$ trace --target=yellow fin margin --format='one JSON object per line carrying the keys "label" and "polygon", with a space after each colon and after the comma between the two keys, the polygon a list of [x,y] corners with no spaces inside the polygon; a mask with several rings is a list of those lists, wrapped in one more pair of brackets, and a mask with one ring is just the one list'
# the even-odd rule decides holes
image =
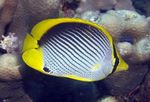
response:
{"label": "yellow fin margin", "polygon": [[101,26],[95,23],[85,20],[77,18],[56,18],[54,19],[50,19],[44,20],[34,26],[31,32],[31,33],[36,40],[40,40],[43,35],[49,30],[53,27],[59,24],[64,23],[81,23],[93,26],[102,31],[108,38],[112,46],[112,38],[110,34],[109,35],[108,31],[105,30],[104,27]]}
{"label": "yellow fin margin", "polygon": [[33,38],[30,34],[27,34],[24,40],[22,51],[23,52],[30,49],[38,48],[39,46],[37,40]]}
{"label": "yellow fin margin", "polygon": [[86,78],[80,77],[73,75],[64,75],[64,77],[77,80],[87,82],[92,82],[93,80]]}
{"label": "yellow fin margin", "polygon": [[123,71],[129,70],[128,69],[128,64],[123,60],[121,56],[117,50],[116,48],[116,52],[119,59],[119,63],[117,67],[116,72]]}
{"label": "yellow fin margin", "polygon": [[44,66],[43,57],[42,49],[40,48],[36,49],[31,49],[24,52],[22,56],[23,61],[30,67],[35,69],[36,70],[41,71],[39,72],[43,72],[43,70],[42,70]]}

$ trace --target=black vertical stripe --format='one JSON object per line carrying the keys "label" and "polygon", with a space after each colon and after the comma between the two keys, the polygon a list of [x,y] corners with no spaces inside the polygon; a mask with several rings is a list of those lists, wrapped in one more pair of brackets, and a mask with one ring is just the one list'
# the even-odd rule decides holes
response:
{"label": "black vertical stripe", "polygon": [[[65,45],[67,44],[65,42],[62,42],[60,43],[60,42],[56,42],[61,45],[60,46],[64,47],[65,49],[67,49],[67,52],[65,50],[62,49],[63,53],[66,53],[73,61],[84,68],[84,70],[86,70],[86,72],[90,66],[87,65],[86,63],[84,63],[81,59],[77,57],[72,51],[75,51],[72,49],[72,51],[71,51],[71,48],[67,48],[64,45],[61,44],[64,43]],[[76,59],[84,64],[86,67],[84,67],[76,61]],[[67,53],[68,51],[71,55],[73,55],[75,58],[73,58]],[[75,59],[75,58],[77,58]]]}
{"label": "black vertical stripe", "polygon": [[113,44],[114,56],[116,59],[112,72],[113,74],[115,72],[119,63],[119,59],[117,55],[116,49],[114,44]]}
{"label": "black vertical stripe", "polygon": [[[87,36],[86,34],[83,34],[83,32],[78,31],[78,29],[74,29],[74,30],[70,31],[74,33],[77,34],[78,37],[79,37],[78,39],[74,34],[75,37],[77,38],[77,40],[79,40],[82,43],[82,45],[84,45],[86,49],[83,48],[87,53],[90,54],[90,56],[92,56],[93,58],[97,59],[97,58],[95,58],[95,56],[93,56],[93,53],[94,55],[97,55],[97,53],[96,53],[92,50],[95,49],[96,50],[93,46],[93,45],[91,45],[91,43],[90,44],[88,40],[90,40]],[[92,52],[92,54],[87,51],[90,50],[90,52]],[[90,47],[87,46],[86,44],[88,44]],[[93,49],[89,48],[92,47]],[[82,39],[81,41],[80,39]],[[79,38],[81,38],[79,39]],[[89,49],[87,50],[87,49]],[[82,41],[83,40],[83,41]],[[85,43],[86,43],[86,44]]]}
{"label": "black vertical stripe", "polygon": [[[96,59],[94,55],[93,55],[87,51],[89,49],[86,47],[88,49],[84,49],[82,46],[83,45],[84,45],[81,40],[80,41],[81,42],[80,44],[79,41],[77,38],[77,37],[73,35],[69,35],[70,33],[71,32],[67,32],[65,33],[69,33],[64,35],[67,37],[69,37],[67,38],[73,41],[73,43],[72,42],[68,42],[70,43],[79,51],[89,59],[93,62],[94,62],[93,59],[92,59],[88,56],[76,46],[73,44],[74,43],[75,43],[86,52],[91,56],[93,56],[91,57]],[[78,41],[76,41],[71,37],[75,37],[73,38],[77,39]],[[88,61],[85,59],[84,59],[84,60]],[[63,35],[62,37],[64,38]],[[82,44],[81,46],[81,43],[82,43]],[[73,34],[73,33],[72,32],[72,34]],[[68,41],[69,41],[69,40],[68,39]],[[85,46],[86,46],[86,45],[85,44]],[[83,58],[83,57],[82,56],[82,58]],[[89,61],[89,63],[90,63],[90,62]]]}
{"label": "black vertical stripe", "polygon": [[[98,56],[99,59],[99,55],[98,54],[100,54],[101,59],[103,56],[101,52],[103,50],[99,49],[99,48],[97,49],[97,46],[96,46],[97,44],[95,42],[94,43],[92,39],[91,36],[89,36],[89,34],[87,34],[84,29],[83,30],[82,29],[80,30],[80,29],[77,28],[76,31],[78,31],[80,33],[81,36],[83,35],[87,40],[85,40],[87,42],[87,44],[89,44],[93,49],[90,49],[92,52]],[[96,51],[97,53],[93,52]],[[83,33],[82,31],[84,31]],[[94,51],[92,51],[94,49]],[[99,50],[101,50],[100,52]],[[88,41],[88,40],[90,40]],[[97,53],[99,53],[97,54]],[[81,30],[82,30],[82,31]],[[84,39],[83,40],[84,40]],[[90,41],[90,42],[89,41]],[[89,42],[89,43],[88,42]],[[93,44],[93,45],[92,44]],[[96,47],[95,46],[96,46]],[[99,49],[99,50],[98,50]]]}
{"label": "black vertical stripe", "polygon": [[[48,49],[51,48],[51,50],[53,51],[50,52],[52,56],[56,59],[55,62],[59,65],[59,69],[60,69],[64,66],[66,66],[65,70],[64,68],[65,71],[75,73],[69,69],[68,69],[66,65],[63,65],[65,64],[61,62],[65,60],[58,59],[60,58],[57,57],[61,57],[57,55],[59,54],[55,54],[57,53],[53,50],[54,49],[50,47],[53,47],[52,45],[50,46],[51,45],[46,44],[48,45],[47,48]],[[46,46],[45,45],[45,47],[46,47]],[[57,61],[56,62],[56,60],[57,60]],[[60,63],[57,63],[58,62]],[[63,70],[63,69],[62,68],[62,70]]]}
{"label": "black vertical stripe", "polygon": [[[109,47],[109,43],[108,39],[105,34],[101,31],[95,28],[93,28],[93,30],[95,33],[99,33],[102,38],[105,38],[102,40],[107,41],[104,43],[108,44]],[[91,28],[91,27],[90,26],[90,28]]]}
{"label": "black vertical stripe", "polygon": [[[66,43],[67,42],[73,45],[72,43],[68,41],[69,40],[61,36],[62,39],[59,38],[59,37],[56,37],[56,39],[57,39],[66,45],[65,45],[69,47],[69,49],[66,50],[70,51],[71,54],[73,54],[76,58],[81,61],[80,58],[76,57],[76,55],[74,55],[74,53],[71,53],[70,49],[81,57],[82,59],[84,59],[86,62],[87,60],[82,56],[80,54],[77,53],[77,51],[75,49],[72,48],[73,47]],[[62,41],[65,40],[66,42]],[[92,64],[91,62],[88,61],[90,63]],[[63,47],[65,47],[61,44]],[[62,40],[62,39],[64,39]],[[79,49],[78,50],[79,50]],[[89,66],[88,67],[89,67]]]}
{"label": "black vertical stripe", "polygon": [[[106,56],[107,58],[107,52],[105,51],[109,51],[111,50],[109,41],[105,35],[97,29],[91,26],[85,24],[77,23],[63,23],[65,24],[60,24],[54,27],[49,31],[48,31],[46,35],[43,35],[46,37],[42,37],[42,41],[43,40],[41,45],[44,45],[48,49],[46,53],[51,53],[51,55],[55,60],[53,63],[58,64],[60,69],[63,66],[62,70],[65,70],[73,74],[76,74],[73,72],[77,72],[79,76],[84,74],[84,72],[88,73],[89,76],[91,66],[97,62],[94,61],[100,61],[102,60],[98,58],[102,56],[102,58]],[[77,68],[80,67],[78,66],[85,67],[84,69]],[[80,73],[78,72],[76,71],[80,71]],[[97,46],[95,45],[100,44]],[[49,49],[50,51],[50,52],[48,51]],[[87,75],[88,74],[84,75],[87,76]],[[47,40],[44,39],[46,38]],[[44,43],[47,42],[49,43]],[[67,68],[64,67],[66,66]],[[74,68],[69,68],[72,67]]]}
{"label": "black vertical stripe", "polygon": [[[88,29],[83,29],[83,31],[85,31],[91,40],[91,42],[95,44],[96,45],[98,45],[96,46],[100,49],[98,50],[101,50],[100,53],[101,51],[104,55],[104,52],[106,52],[106,48],[102,46],[104,45],[101,44],[101,41],[97,39],[95,35]],[[100,45],[101,45],[102,48],[100,48],[99,44]],[[96,43],[96,42],[97,42],[98,43]]]}
{"label": "black vertical stripe", "polygon": [[108,45],[107,47],[103,38],[103,36],[101,36],[101,33],[95,32],[94,31],[95,30],[91,30],[91,32],[93,32],[93,35],[99,40],[102,47],[103,47],[103,51],[109,50],[108,49]]}
{"label": "black vertical stripe", "polygon": [[[53,64],[56,66],[60,69],[60,71],[64,73],[65,71],[69,73],[70,71],[69,69],[66,68],[67,70],[64,71],[62,70],[61,69],[62,68],[62,65],[64,66],[57,57],[54,56],[53,52],[51,51],[51,47],[48,47],[48,46],[44,46],[45,47],[45,49],[47,49],[47,50],[45,50],[48,55],[56,62]],[[57,61],[59,61],[60,63],[57,63]],[[52,56],[49,55],[50,53]],[[50,58],[46,59],[49,60]],[[55,57],[54,59],[53,57]],[[48,52],[47,51],[48,50]],[[57,59],[55,60],[55,59]],[[58,60],[56,61],[56,60]],[[55,64],[56,63],[56,64]]]}
{"label": "black vertical stripe", "polygon": [[[75,43],[77,43],[85,52],[88,53],[89,55],[96,59],[95,56],[93,56],[94,55],[89,52],[87,50],[89,50],[90,48],[85,44],[85,41],[81,41],[85,39],[83,39],[79,36],[79,34],[77,34],[77,32],[73,32],[74,31],[68,32],[67,30],[66,33],[68,33],[68,36],[71,36],[69,34],[73,34],[73,35],[71,35],[72,37],[74,37],[77,41],[75,41],[74,39],[73,40],[75,41]],[[72,29],[71,29],[72,30]],[[82,39],[82,40],[81,39]],[[79,43],[80,42],[80,43]],[[83,47],[84,46],[84,47]],[[83,54],[84,54],[84,53]]]}
{"label": "black vertical stripe", "polygon": [[[53,44],[50,45],[53,47],[53,49],[55,49],[55,50],[52,51],[57,55],[57,57],[61,58],[61,61],[60,62],[63,61],[66,64],[68,65],[66,67],[68,67],[69,66],[70,68],[69,70],[71,69],[74,70],[76,72],[80,73],[81,74],[82,74],[81,71],[76,70],[75,68],[78,68],[74,64],[75,68],[73,68],[71,66],[67,64],[67,62],[64,60],[63,59],[67,57],[64,56],[65,55],[60,52],[60,51],[56,50],[56,47],[55,46],[57,46],[55,45],[54,47]],[[59,54],[58,55],[56,51],[58,51],[58,53],[60,53],[64,58],[61,57],[61,56],[59,56]],[[70,60],[67,59],[71,63]],[[65,66],[64,64],[61,65]],[[55,50],[56,50],[56,51]],[[56,57],[56,56],[55,56]]]}
{"label": "black vertical stripe", "polygon": [[[44,60],[45,64],[44,67],[46,67],[54,71],[55,74],[55,72],[56,66],[52,66],[50,63],[52,62],[49,62],[49,59],[53,59],[48,57],[50,57],[49,53],[47,53],[48,52],[44,49],[45,50],[44,53]],[[46,54],[46,57],[45,55]],[[55,61],[55,60],[54,59],[54,61]],[[53,70],[53,68],[54,68],[54,69]]]}
{"label": "black vertical stripe", "polygon": [[[83,72],[85,71],[83,69],[78,68],[76,65],[74,65],[74,62],[77,64],[81,66],[84,68],[82,65],[79,64],[76,60],[74,60],[71,56],[69,56],[69,54],[67,54],[67,52],[58,46],[55,42],[57,42],[60,46],[63,46],[62,44],[56,41],[54,38],[53,41],[55,41],[55,42],[52,43],[55,45],[57,48],[54,47],[55,49],[57,49],[58,53],[59,53],[64,56],[64,58],[66,58],[69,63],[71,63],[75,68],[82,70]],[[73,62],[68,59],[68,58],[65,57],[64,53],[66,53],[68,57],[69,56],[69,58],[71,58],[73,60]],[[58,50],[59,49],[64,52],[61,52]],[[57,49],[58,48],[58,49]],[[67,50],[68,51],[68,50]],[[75,57],[75,56],[74,56]],[[62,58],[63,59],[63,58]],[[66,63],[66,62],[65,63]],[[88,67],[88,66],[87,66]]]}
{"label": "black vertical stripe", "polygon": [[109,49],[110,51],[110,46],[107,46],[103,40],[102,37],[98,36],[102,34],[100,34],[93,33],[100,42],[100,44],[99,42],[100,46],[104,49],[102,49],[104,53],[103,52],[104,56],[107,56],[107,53],[106,53]]}
{"label": "black vertical stripe", "polygon": [[[104,47],[99,39],[91,32],[88,33],[91,33],[92,36],[90,36],[94,39],[93,40],[97,42],[97,45],[100,50],[103,54],[103,56],[106,51],[106,47],[105,49]],[[99,47],[99,45],[100,45],[100,46]]]}
{"label": "black vertical stripe", "polygon": [[102,32],[97,29],[94,29],[93,27],[92,31],[94,31],[96,36],[99,38],[101,38],[105,47],[108,48],[109,44],[109,41],[107,37],[105,36],[104,36],[103,32]]}

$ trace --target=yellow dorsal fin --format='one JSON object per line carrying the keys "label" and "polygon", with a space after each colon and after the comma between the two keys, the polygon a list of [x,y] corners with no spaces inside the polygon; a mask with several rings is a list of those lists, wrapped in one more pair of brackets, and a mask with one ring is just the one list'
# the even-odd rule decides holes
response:
{"label": "yellow dorsal fin", "polygon": [[59,18],[55,19],[50,19],[44,20],[34,26],[31,32],[32,36],[37,40],[40,40],[43,35],[50,29],[55,26],[62,23],[81,23],[93,26],[97,28],[103,32],[108,38],[110,41],[111,42],[112,42],[112,38],[110,34],[101,26],[89,21],[84,20],[76,18]]}

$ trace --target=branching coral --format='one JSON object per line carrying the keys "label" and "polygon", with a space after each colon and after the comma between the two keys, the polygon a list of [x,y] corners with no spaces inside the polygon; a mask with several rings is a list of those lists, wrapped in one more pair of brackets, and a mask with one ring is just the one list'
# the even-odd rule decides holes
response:
{"label": "branching coral", "polygon": [[7,37],[6,35],[6,37],[2,35],[3,40],[0,41],[0,48],[4,49],[9,53],[15,53],[19,51],[19,43],[18,36],[17,38],[15,33],[11,33],[11,31]]}

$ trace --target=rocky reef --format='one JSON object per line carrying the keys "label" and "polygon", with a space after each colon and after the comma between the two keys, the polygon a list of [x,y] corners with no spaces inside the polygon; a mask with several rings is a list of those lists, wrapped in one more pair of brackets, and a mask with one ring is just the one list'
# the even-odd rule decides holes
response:
{"label": "rocky reef", "polygon": [[[150,94],[150,82],[149,78],[150,74],[149,70],[150,54],[150,23],[149,10],[150,2],[147,0],[81,0],[18,0],[1,0],[0,3],[0,69],[0,101],[5,102],[47,102],[51,95],[58,100],[57,102],[61,100],[65,100],[65,102],[79,102],[74,100],[78,99],[81,100],[80,102],[128,102],[132,101],[141,102],[146,102],[146,100],[150,100],[147,94]],[[89,84],[80,82],[73,81],[69,81],[66,79],[60,79],[53,77],[49,77],[30,69],[22,62],[21,57],[21,52],[20,52],[25,34],[29,32],[34,25],[40,21],[49,18],[57,18],[59,17],[71,17],[85,19],[103,26],[106,30],[107,29],[112,36],[115,42],[115,44],[123,58],[128,62],[129,66],[129,70],[125,72],[115,73],[102,81],[94,83]],[[115,97],[100,99],[110,95]],[[65,95],[70,95],[70,98],[62,98]],[[97,86],[98,86],[99,93],[95,88]],[[79,90],[85,87],[86,91],[84,90]],[[56,98],[58,94],[61,98]],[[58,88],[59,92],[55,92]],[[146,3],[146,6],[144,5],[141,5]],[[99,99],[98,101],[93,99]],[[52,90],[56,88],[56,90]],[[88,94],[90,91],[90,95]],[[47,84],[50,83],[51,85]]]}

